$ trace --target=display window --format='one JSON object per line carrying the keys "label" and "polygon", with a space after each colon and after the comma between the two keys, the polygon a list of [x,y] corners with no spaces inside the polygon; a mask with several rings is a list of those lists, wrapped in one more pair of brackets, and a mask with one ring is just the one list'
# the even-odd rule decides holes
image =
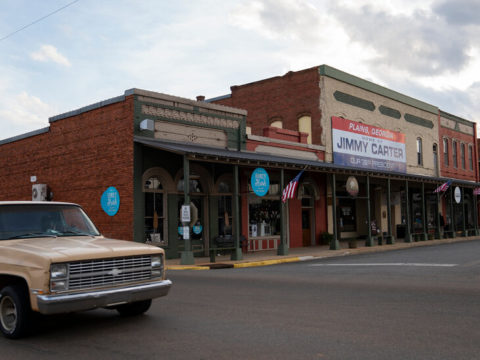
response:
{"label": "display window", "polygon": [[280,186],[278,181],[272,180],[271,179],[268,193],[264,196],[260,197],[254,194],[250,184],[249,187],[248,205],[249,225],[249,238],[273,236],[280,236],[281,227],[280,222],[281,199],[280,198]]}
{"label": "display window", "polygon": [[166,205],[166,198],[164,195],[164,190],[162,184],[157,176],[153,175],[144,181],[144,188],[143,188],[145,199],[145,218],[144,216],[145,241],[164,246],[168,246],[168,239],[167,239],[165,211]]}

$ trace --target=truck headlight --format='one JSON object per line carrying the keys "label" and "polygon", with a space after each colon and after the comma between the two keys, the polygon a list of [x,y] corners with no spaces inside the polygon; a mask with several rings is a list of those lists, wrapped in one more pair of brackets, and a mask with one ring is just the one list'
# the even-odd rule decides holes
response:
{"label": "truck headlight", "polygon": [[51,275],[51,279],[63,279],[67,277],[68,273],[68,268],[67,264],[52,264],[50,270]]}
{"label": "truck headlight", "polygon": [[50,268],[50,291],[64,291],[68,289],[68,264],[52,264]]}
{"label": "truck headlight", "polygon": [[151,258],[151,265],[152,277],[161,277],[163,274],[163,259],[162,255],[153,255]]}

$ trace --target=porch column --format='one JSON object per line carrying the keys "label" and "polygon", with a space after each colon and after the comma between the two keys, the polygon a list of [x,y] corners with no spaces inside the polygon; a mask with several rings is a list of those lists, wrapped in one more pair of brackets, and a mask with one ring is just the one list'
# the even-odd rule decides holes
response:
{"label": "porch column", "polygon": [[391,220],[391,181],[389,177],[387,180],[387,211],[388,231],[388,235],[386,240],[386,244],[394,244],[395,240],[394,241],[394,236],[392,235]]}
{"label": "porch column", "polygon": [[437,200],[436,215],[436,223],[435,238],[437,239],[441,239],[442,237],[442,235],[440,225],[440,208],[441,204],[440,203],[440,199],[439,192],[437,192],[436,195]]}
{"label": "porch column", "polygon": [[231,254],[231,260],[242,260],[243,258],[242,254],[242,250],[240,242],[240,221],[239,198],[239,182],[238,165],[234,165],[234,185],[233,212],[234,242],[235,250]]}
{"label": "porch column", "polygon": [[411,227],[410,224],[411,218],[410,220],[409,201],[409,184],[407,179],[405,182],[405,186],[406,206],[406,220],[405,237],[404,241],[408,243],[412,242],[412,240],[410,231]]}
{"label": "porch column", "polygon": [[[184,205],[190,206],[190,202],[189,191],[190,193],[189,184],[190,180],[189,175],[189,160],[185,154],[183,157],[183,163],[184,175],[183,180],[184,184]],[[184,251],[181,252],[181,265],[189,265],[194,264],[194,258],[189,233],[186,240],[184,234]],[[184,222],[181,224],[185,227],[188,226],[189,228],[189,223]]]}
{"label": "porch column", "polygon": [[427,226],[426,222],[425,195],[425,187],[423,181],[421,184],[421,191],[422,211],[422,219],[423,233],[421,237],[421,241],[422,239],[423,241],[428,240]]}
{"label": "porch column", "polygon": [[[286,214],[286,202],[281,201],[281,206],[280,218],[281,224],[281,230],[280,243],[277,250],[277,255],[281,256],[282,255],[288,255],[288,248],[286,236],[286,223],[287,219]],[[280,172],[280,188],[283,192],[284,186],[285,188],[284,173],[284,169],[282,168]]]}
{"label": "porch column", "polygon": [[474,219],[474,223],[475,235],[477,236],[479,235],[478,224],[478,206],[477,195],[476,195],[474,190],[472,191],[474,210],[473,209]]}
{"label": "porch column", "polygon": [[332,174],[331,180],[332,182],[332,204],[333,226],[333,238],[330,243],[330,250],[340,250],[340,246],[338,238],[337,219],[336,193],[336,179],[335,174]]}
{"label": "porch column", "polygon": [[456,236],[455,221],[454,217],[453,200],[453,186],[450,186],[450,211],[451,227],[450,229],[452,233],[452,238],[455,238]]}
{"label": "porch column", "polygon": [[[373,242],[371,230],[371,216],[370,195],[370,184],[369,175],[367,175],[366,178],[366,182],[367,202],[367,225],[368,231],[365,246],[369,247],[373,246]],[[377,230],[378,228],[378,223],[377,225]]]}
{"label": "porch column", "polygon": [[461,195],[462,213],[462,225],[463,229],[462,230],[462,234],[463,236],[467,236],[466,226],[465,213],[465,202],[464,193],[464,189],[462,186],[461,191]]}

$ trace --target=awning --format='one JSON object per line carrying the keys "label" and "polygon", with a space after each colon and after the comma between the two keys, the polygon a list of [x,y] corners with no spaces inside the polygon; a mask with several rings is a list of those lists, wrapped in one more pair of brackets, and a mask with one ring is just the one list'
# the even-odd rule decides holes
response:
{"label": "awning", "polygon": [[[235,164],[245,166],[261,166],[269,168],[283,168],[289,170],[297,170],[307,168],[306,171],[313,171],[346,175],[364,176],[368,175],[381,178],[388,178],[396,180],[405,180],[436,184],[444,182],[450,179],[421,175],[409,174],[394,172],[384,172],[359,168],[343,167],[330,163],[306,159],[272,155],[243,150],[234,150],[225,148],[211,147],[192,143],[174,142],[158,139],[139,136],[134,136],[134,142],[140,144],[153,148],[174,153],[181,155],[186,155],[189,160]],[[462,180],[452,179],[454,184],[470,187],[478,187],[478,183]]]}

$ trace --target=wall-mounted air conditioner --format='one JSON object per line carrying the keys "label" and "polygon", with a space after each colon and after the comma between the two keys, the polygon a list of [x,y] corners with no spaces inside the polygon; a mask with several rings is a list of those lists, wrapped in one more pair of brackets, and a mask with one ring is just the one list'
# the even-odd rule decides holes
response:
{"label": "wall-mounted air conditioner", "polygon": [[47,185],[45,184],[33,184],[32,187],[32,201],[46,201],[47,199]]}

